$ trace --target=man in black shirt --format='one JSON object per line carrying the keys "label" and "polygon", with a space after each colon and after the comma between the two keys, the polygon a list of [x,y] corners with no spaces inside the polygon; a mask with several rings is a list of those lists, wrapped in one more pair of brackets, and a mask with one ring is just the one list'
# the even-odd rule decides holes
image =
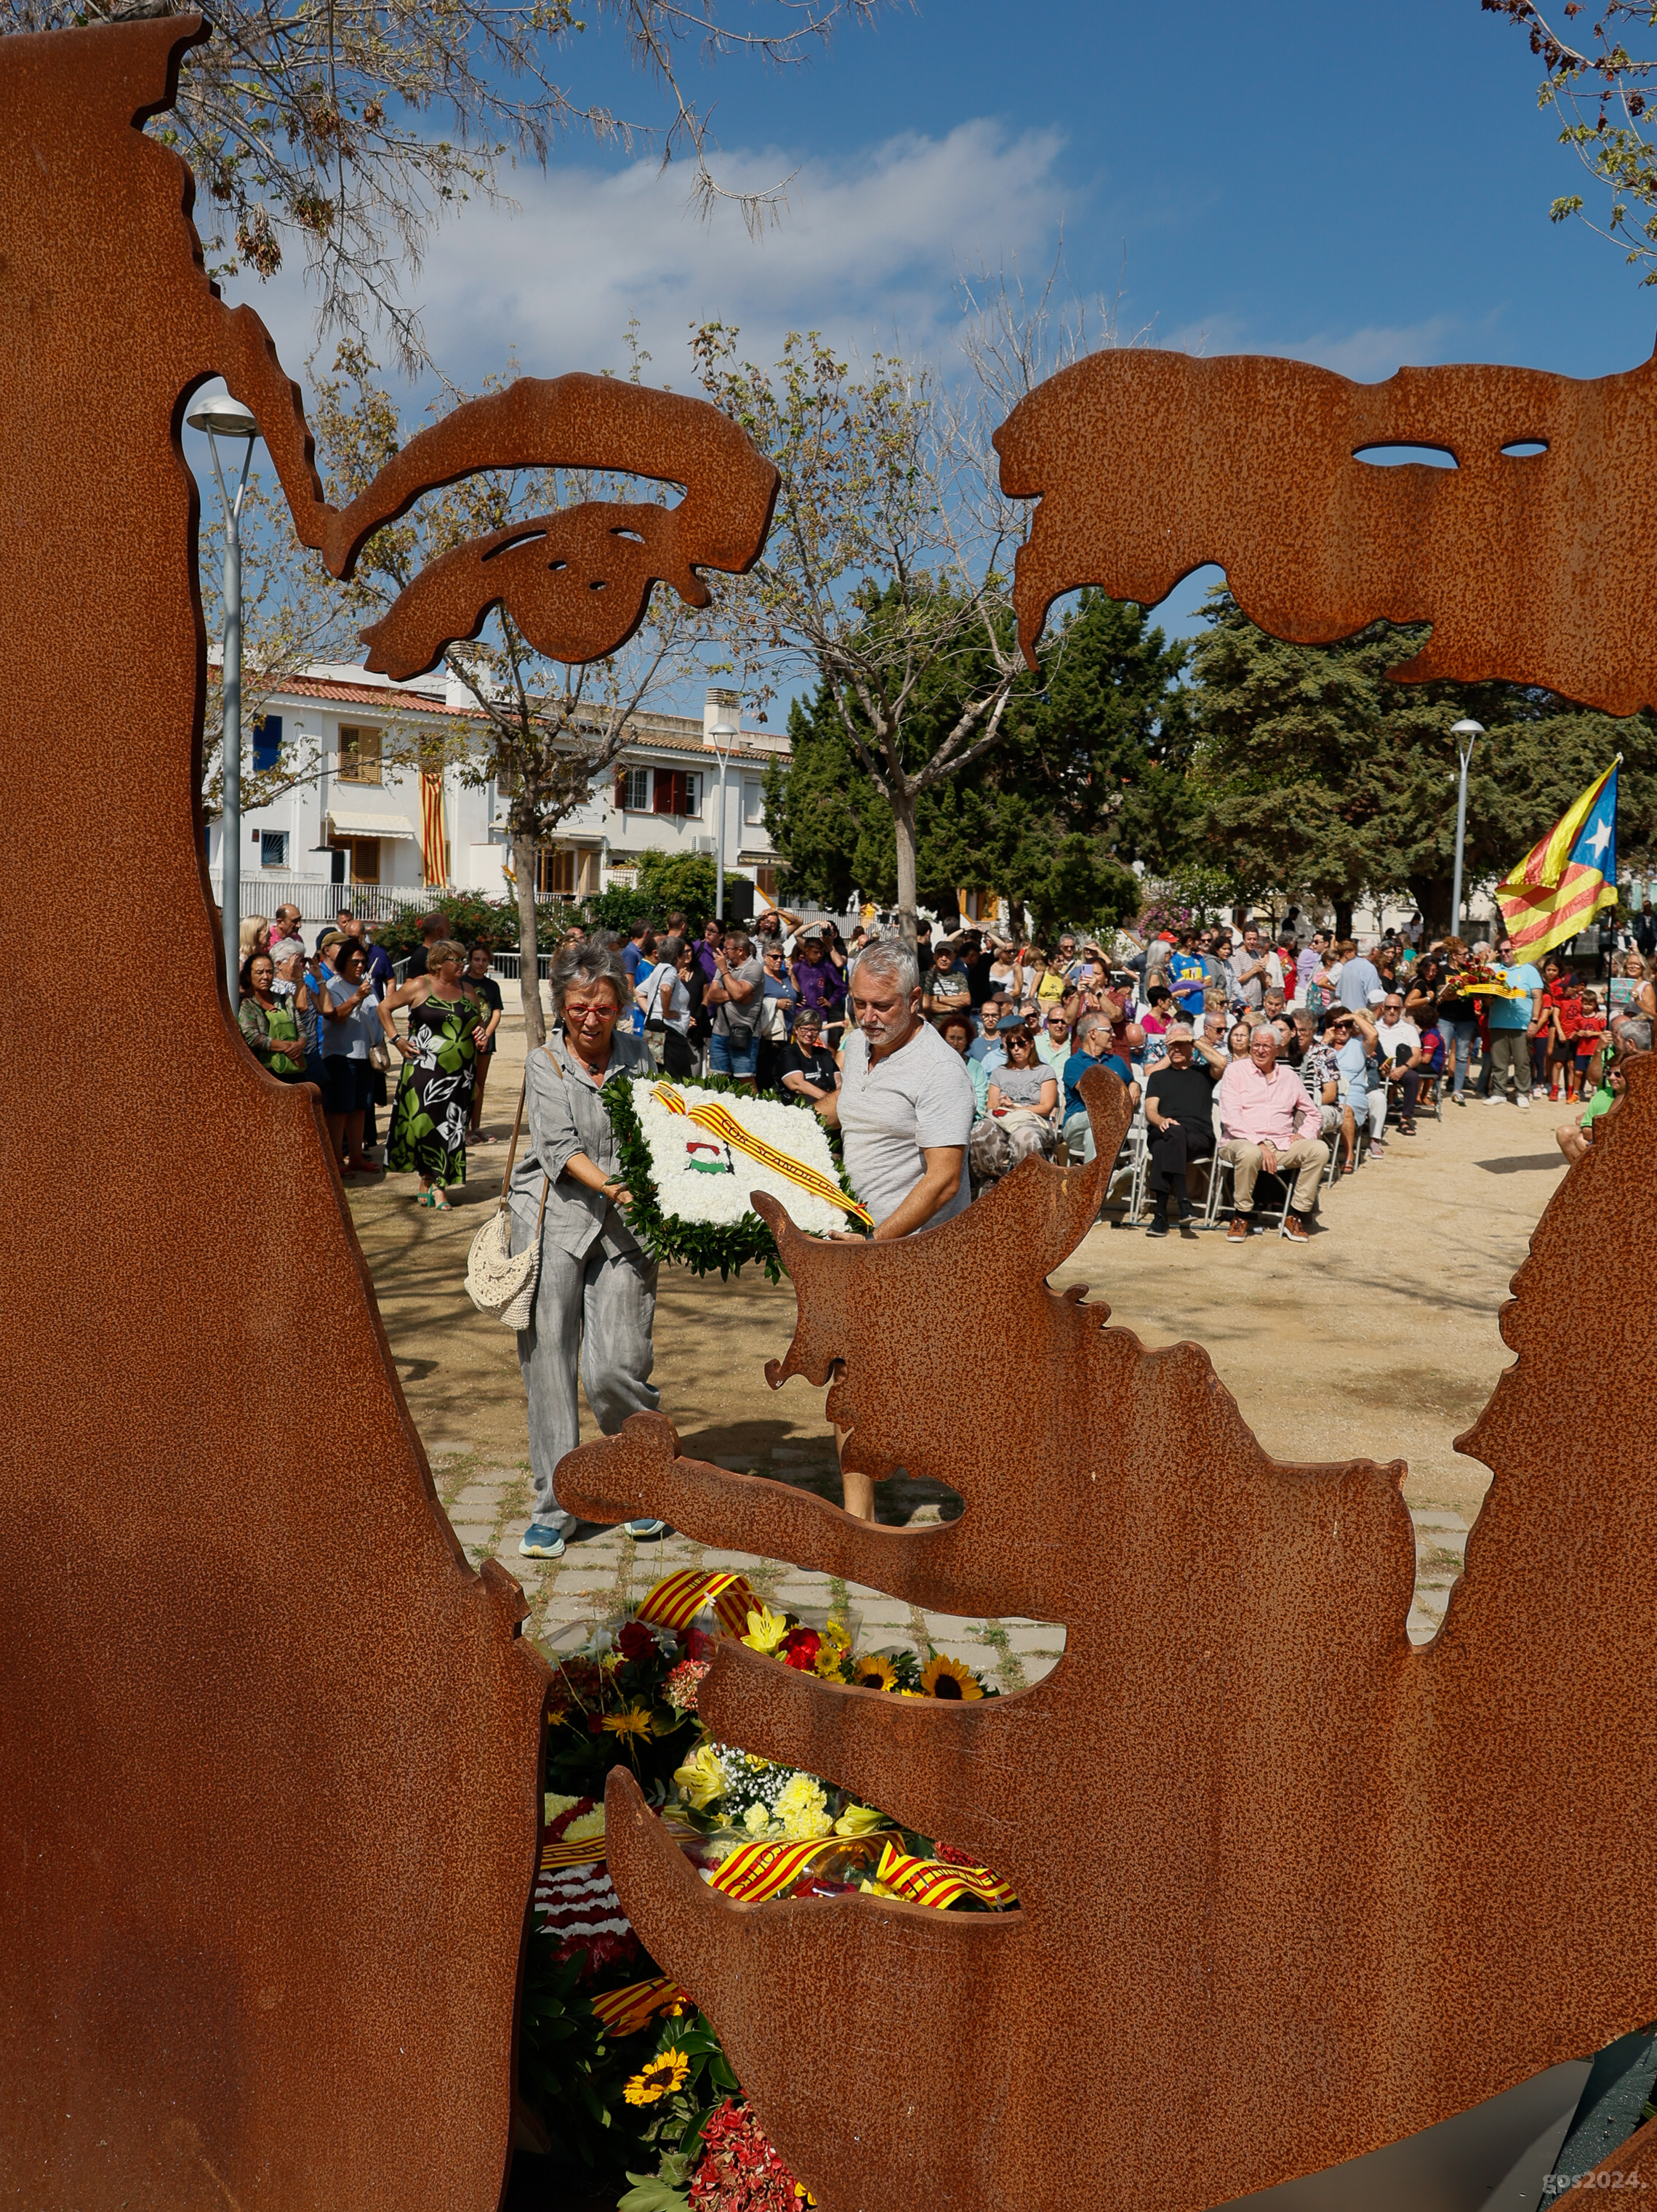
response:
{"label": "man in black shirt", "polygon": [[1168,1197],[1171,1189],[1177,1199],[1181,1228],[1191,1223],[1194,1213],[1186,1191],[1185,1171],[1190,1159],[1212,1156],[1215,1148],[1211,1111],[1215,1076],[1205,1064],[1194,1061],[1192,1031],[1187,1024],[1176,1023],[1166,1032],[1167,1060],[1154,1066],[1146,1076],[1145,1108],[1149,1156],[1148,1185],[1153,1194],[1153,1212],[1147,1235],[1164,1238],[1168,1233]]}
{"label": "man in black shirt", "polygon": [[834,1054],[821,1045],[821,1016],[816,1009],[802,1006],[795,1016],[792,1040],[781,1059],[780,1088],[792,1097],[814,1103],[831,1094],[838,1085],[839,1077]]}
{"label": "man in black shirt", "polygon": [[963,941],[960,963],[968,975],[971,1004],[975,1012],[992,994],[994,988],[990,976],[994,954],[984,941],[981,933],[972,930],[967,932]]}
{"label": "man in black shirt", "polygon": [[411,956],[405,975],[405,981],[428,973],[428,956],[430,945],[447,935],[448,926],[445,915],[435,913],[427,916],[419,926],[422,942]]}

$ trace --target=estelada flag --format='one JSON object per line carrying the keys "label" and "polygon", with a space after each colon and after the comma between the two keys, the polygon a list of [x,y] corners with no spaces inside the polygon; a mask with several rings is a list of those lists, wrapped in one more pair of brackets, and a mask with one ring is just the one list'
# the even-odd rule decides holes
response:
{"label": "estelada flag", "polygon": [[1534,962],[1588,926],[1601,908],[1617,903],[1616,821],[1617,756],[1617,761],[1587,789],[1496,889],[1496,896],[1513,944],[1515,962]]}

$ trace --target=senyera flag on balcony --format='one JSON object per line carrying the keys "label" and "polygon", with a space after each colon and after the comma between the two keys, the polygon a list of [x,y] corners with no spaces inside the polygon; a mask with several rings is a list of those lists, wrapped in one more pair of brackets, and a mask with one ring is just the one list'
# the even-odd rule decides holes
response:
{"label": "senyera flag on balcony", "polygon": [[1616,813],[1619,755],[1497,888],[1496,896],[1512,942],[1515,961],[1534,962],[1587,927],[1602,908],[1617,903]]}
{"label": "senyera flag on balcony", "polygon": [[441,772],[422,769],[420,780],[422,838],[424,881],[428,885],[446,885],[448,879],[448,857],[443,812],[443,780]]}

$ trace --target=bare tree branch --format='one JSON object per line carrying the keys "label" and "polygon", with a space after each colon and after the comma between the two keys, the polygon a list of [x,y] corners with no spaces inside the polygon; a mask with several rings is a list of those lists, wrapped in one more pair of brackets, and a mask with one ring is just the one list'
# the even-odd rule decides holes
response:
{"label": "bare tree branch", "polygon": [[[499,182],[503,161],[533,161],[543,168],[556,139],[577,131],[625,151],[658,147],[664,163],[681,155],[692,163],[691,203],[704,217],[723,199],[734,203],[752,234],[782,215],[789,179],[759,191],[734,191],[716,175],[710,122],[685,91],[680,53],[691,39],[702,59],[741,57],[778,69],[799,65],[824,46],[840,21],[868,18],[880,0],[760,0],[774,27],[736,31],[721,19],[716,0],[591,0],[594,32],[612,23],[667,110],[664,125],[625,118],[578,95],[564,68],[588,26],[570,0],[443,0],[442,6],[385,6],[377,0],[213,0],[214,36],[185,58],[176,110],[149,127],[189,161],[199,185],[198,211],[212,274],[270,277],[297,250],[316,295],[317,333],[361,341],[383,327],[397,365],[410,371],[430,365],[419,315],[404,296],[440,223],[470,198],[510,206]],[[152,11],[169,0],[0,0],[0,31],[41,31]]]}

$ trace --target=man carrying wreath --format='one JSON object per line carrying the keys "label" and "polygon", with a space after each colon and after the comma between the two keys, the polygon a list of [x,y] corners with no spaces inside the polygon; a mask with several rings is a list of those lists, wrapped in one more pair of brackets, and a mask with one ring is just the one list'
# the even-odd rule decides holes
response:
{"label": "man carrying wreath", "polygon": [[[815,1101],[815,1110],[826,1125],[842,1131],[845,1170],[855,1194],[873,1217],[877,1242],[904,1237],[953,1217],[971,1202],[966,1151],[975,1114],[975,1093],[961,1058],[922,1017],[919,968],[914,951],[899,939],[879,939],[867,947],[850,968],[849,1005],[854,1027],[844,1046],[840,1086]],[[875,1518],[872,1480],[859,1471],[842,1468],[844,1510],[865,1521]]]}

